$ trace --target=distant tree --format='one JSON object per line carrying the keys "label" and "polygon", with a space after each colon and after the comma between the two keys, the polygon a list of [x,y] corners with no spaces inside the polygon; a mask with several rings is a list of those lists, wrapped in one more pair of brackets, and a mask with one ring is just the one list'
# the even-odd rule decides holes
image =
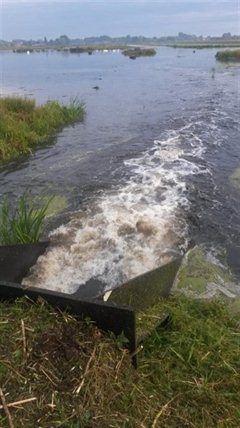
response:
{"label": "distant tree", "polygon": [[66,35],[61,35],[60,37],[55,40],[56,45],[57,44],[66,46],[67,45],[70,43],[70,40],[68,36]]}
{"label": "distant tree", "polygon": [[226,39],[230,39],[232,36],[230,32],[226,32],[228,33],[224,33],[222,36],[222,38]]}

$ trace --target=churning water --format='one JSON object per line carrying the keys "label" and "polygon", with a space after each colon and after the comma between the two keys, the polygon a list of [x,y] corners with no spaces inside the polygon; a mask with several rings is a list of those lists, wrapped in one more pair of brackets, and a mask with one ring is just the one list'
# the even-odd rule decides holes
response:
{"label": "churning water", "polygon": [[[124,281],[162,264],[186,250],[190,241],[200,242],[211,248],[224,250],[230,265],[238,253],[240,244],[239,191],[232,186],[230,177],[235,168],[240,167],[238,85],[240,68],[215,64],[214,50],[201,51],[194,55],[189,50],[159,49],[157,57],[130,61],[120,55],[66,56],[59,54],[34,54],[32,60],[36,73],[30,74],[26,64],[29,58],[9,54],[2,58],[6,69],[19,60],[20,75],[6,74],[5,90],[17,93],[31,93],[41,102],[49,97],[61,99],[76,94],[85,100],[87,108],[86,122],[64,130],[57,139],[55,144],[39,150],[29,158],[2,168],[1,177],[2,192],[13,198],[21,191],[29,191],[33,196],[39,193],[65,195],[68,199],[70,213],[50,235],[51,245],[46,254],[40,259],[24,283],[71,293],[91,278],[97,278],[108,288],[118,285]],[[99,79],[100,90],[96,93],[92,88]],[[41,76],[37,65],[42,64]]]}

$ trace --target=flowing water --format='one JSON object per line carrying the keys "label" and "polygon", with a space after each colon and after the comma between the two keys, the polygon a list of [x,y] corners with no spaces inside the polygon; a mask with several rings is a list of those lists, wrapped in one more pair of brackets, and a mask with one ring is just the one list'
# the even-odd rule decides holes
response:
{"label": "flowing water", "polygon": [[65,102],[76,96],[85,101],[87,113],[84,122],[64,129],[51,143],[37,150],[30,156],[1,167],[0,174],[1,196],[6,195],[13,200],[26,190],[34,197],[39,194],[66,196],[69,209],[51,222],[50,249],[40,260],[25,283],[72,293],[91,278],[99,279],[109,289],[132,277],[159,266],[179,254],[183,254],[191,243],[203,244],[213,254],[228,263],[236,275],[240,275],[238,262],[240,255],[240,190],[234,187],[230,177],[234,170],[240,167],[239,97],[240,93],[239,81],[240,65],[229,66],[215,62],[215,49],[197,51],[166,48],[159,48],[156,57],[130,60],[118,52],[75,55],[52,52],[27,55],[0,53],[0,68],[2,72],[2,94],[17,94],[33,97],[40,103],[53,98]]}

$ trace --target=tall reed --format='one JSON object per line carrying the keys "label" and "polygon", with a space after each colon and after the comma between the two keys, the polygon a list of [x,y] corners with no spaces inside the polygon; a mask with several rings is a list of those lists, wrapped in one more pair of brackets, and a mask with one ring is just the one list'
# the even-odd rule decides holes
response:
{"label": "tall reed", "polygon": [[234,49],[236,50],[227,49],[229,50],[220,51],[216,53],[216,59],[223,62],[240,62],[240,49]]}

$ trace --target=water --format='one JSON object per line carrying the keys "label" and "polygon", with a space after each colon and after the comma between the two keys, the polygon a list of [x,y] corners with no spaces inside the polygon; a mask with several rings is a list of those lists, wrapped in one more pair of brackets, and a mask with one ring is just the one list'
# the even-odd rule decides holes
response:
{"label": "water", "polygon": [[[24,55],[9,53],[0,53],[0,66],[2,70],[2,94],[11,93],[33,97],[40,103],[52,98],[65,102],[76,96],[85,101],[87,113],[84,123],[66,128],[49,145],[39,149],[31,155],[1,168],[0,175],[1,195],[7,194],[12,200],[25,190],[33,196],[40,194],[67,196],[68,212],[55,219],[52,229],[59,227],[51,233],[51,246],[47,255],[41,258],[33,273],[26,282],[71,293],[92,277],[100,279],[109,289],[132,277],[162,264],[185,251],[192,241],[203,244],[213,252],[222,255],[238,275],[238,258],[240,251],[239,191],[233,187],[229,178],[234,169],[240,166],[239,127],[239,66],[226,66],[215,61],[215,50],[201,50],[194,53],[190,50],[160,48],[155,58],[141,58],[133,62],[119,53],[98,53],[92,56],[51,53]],[[97,85],[101,88],[97,92],[93,87]]]}

